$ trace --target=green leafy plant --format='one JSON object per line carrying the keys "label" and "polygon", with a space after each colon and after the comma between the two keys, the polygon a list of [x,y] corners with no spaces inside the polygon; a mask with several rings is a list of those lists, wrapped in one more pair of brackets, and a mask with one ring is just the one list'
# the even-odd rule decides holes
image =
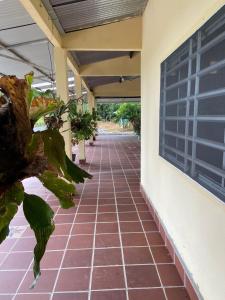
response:
{"label": "green leafy plant", "polygon": [[141,109],[140,104],[132,103],[123,103],[123,105],[122,103],[116,112],[115,111],[116,120],[118,121],[122,119],[127,119],[132,125],[135,133],[139,136],[140,136],[141,124]]}
{"label": "green leafy plant", "polygon": [[[53,112],[47,115],[44,119],[45,123],[49,129],[59,129],[63,126],[64,122],[70,121],[71,125],[71,130],[73,134],[73,141],[78,144],[79,141],[86,140],[90,139],[95,133],[97,129],[97,114],[94,108],[91,114],[87,111],[83,112],[77,110],[77,102],[82,101],[82,97],[78,99],[72,99],[66,104],[64,104],[59,107]],[[63,115],[67,113],[67,120],[63,120]]]}
{"label": "green leafy plant", "polygon": [[96,120],[97,118],[95,110],[92,113],[92,114],[86,111],[87,112],[82,112],[77,110],[77,106],[75,102],[72,102],[74,103],[70,106],[69,113],[69,118],[71,122],[71,130],[73,134],[73,137],[77,143],[82,140],[87,140],[91,138],[95,133],[97,126],[97,122]]}
{"label": "green leafy plant", "polygon": [[58,198],[62,208],[68,208],[75,205],[73,199],[75,192],[75,183],[84,182],[84,178],[91,178],[91,175],[81,169],[70,161],[66,154],[64,140],[59,132],[58,128],[48,128],[47,130],[39,132],[33,132],[33,128],[36,121],[47,114],[64,109],[64,103],[59,99],[55,98],[49,93],[43,94],[31,88],[32,78],[32,74],[27,74],[24,79],[19,79],[14,76],[3,76],[0,80],[0,242],[4,241],[9,233],[9,226],[19,207],[22,203],[24,214],[31,228],[34,232],[36,239],[36,245],[34,249],[34,263],[33,268],[35,280],[34,285],[40,274],[40,262],[45,252],[47,243],[54,229],[53,212],[49,205],[42,199],[35,195],[30,195],[24,192],[22,181],[23,179],[35,176],[40,182]]}

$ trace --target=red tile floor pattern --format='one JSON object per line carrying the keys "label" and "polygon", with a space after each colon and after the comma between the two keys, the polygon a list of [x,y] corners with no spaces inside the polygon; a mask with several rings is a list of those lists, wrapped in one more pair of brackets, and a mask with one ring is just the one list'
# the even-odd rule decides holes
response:
{"label": "red tile floor pattern", "polygon": [[119,300],[185,300],[190,299],[180,277],[160,235],[152,216],[140,192],[139,176],[140,170],[140,146],[136,137],[132,136],[98,136],[94,147],[87,146],[87,162],[86,169],[94,175],[93,179],[77,186],[78,194],[75,198],[77,206],[68,210],[61,209],[55,197],[43,188],[36,179],[25,180],[26,190],[31,193],[35,192],[46,199],[53,208],[55,212],[56,229],[48,244],[46,253],[42,263],[42,274],[35,288],[31,290],[29,287],[32,282],[32,252],[35,242],[33,235],[20,209],[12,225],[10,237],[0,246],[0,300],[7,300]]}

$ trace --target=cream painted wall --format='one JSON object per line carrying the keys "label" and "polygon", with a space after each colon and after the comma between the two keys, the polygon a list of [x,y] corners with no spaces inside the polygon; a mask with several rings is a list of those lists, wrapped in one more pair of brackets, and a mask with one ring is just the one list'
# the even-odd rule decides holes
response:
{"label": "cream painted wall", "polygon": [[187,267],[194,281],[199,288],[200,292],[205,300],[225,300],[225,204],[158,155],[159,141],[159,112],[160,90],[160,63],[180,45],[220,8],[224,5],[225,1],[211,0],[149,0],[143,19],[143,38],[142,69],[141,73],[142,79],[141,87],[142,99],[142,129],[141,182],[147,194],[151,200]]}

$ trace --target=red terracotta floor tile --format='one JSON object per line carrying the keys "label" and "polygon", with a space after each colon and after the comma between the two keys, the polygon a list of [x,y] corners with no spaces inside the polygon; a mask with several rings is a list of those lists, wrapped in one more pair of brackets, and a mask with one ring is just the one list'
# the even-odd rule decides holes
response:
{"label": "red terracotta floor tile", "polygon": [[96,290],[101,289],[112,289],[125,288],[124,277],[123,271],[122,267],[94,267],[93,272],[92,285],[92,289]]}
{"label": "red terracotta floor tile", "polygon": [[120,222],[120,229],[122,233],[137,232],[143,232],[143,230],[140,222]]}
{"label": "red terracotta floor tile", "polygon": [[155,232],[150,232],[146,234],[147,236],[148,241],[150,246],[154,246],[165,245],[165,243],[162,238],[160,234],[161,233]]}
{"label": "red terracotta floor tile", "polygon": [[92,250],[67,250],[64,258],[62,268],[79,267],[90,267],[91,265],[92,254]]}
{"label": "red terracotta floor tile", "polygon": [[68,237],[66,236],[51,236],[49,240],[47,246],[47,250],[63,250],[65,248],[67,241]]}
{"label": "red terracotta floor tile", "polygon": [[175,264],[179,274],[183,282],[184,282],[184,277],[185,273],[184,275],[184,270],[183,266],[180,261],[180,260],[176,254],[175,257]]}
{"label": "red terracotta floor tile", "polygon": [[80,224],[74,224],[73,227],[72,231],[72,235],[81,234],[93,234],[94,232],[95,224],[93,223],[84,223]]}
{"label": "red terracotta floor tile", "polygon": [[20,270],[24,269],[26,270],[29,266],[31,262],[33,257],[33,253],[31,252],[13,252],[15,253],[10,253],[4,261],[0,268],[3,270]]}
{"label": "red terracotta floor tile", "polygon": [[128,197],[119,197],[117,196],[116,198],[117,204],[128,204],[132,205],[133,203],[133,202],[132,198]]}
{"label": "red terracotta floor tile", "polygon": [[160,277],[164,286],[182,286],[183,284],[178,272],[174,264],[165,264],[161,265],[158,265],[158,272],[159,270]]}
{"label": "red terracotta floor tile", "polygon": [[0,293],[15,293],[25,273],[24,271],[0,271],[0,279],[1,277],[0,284]]}
{"label": "red terracotta floor tile", "polygon": [[120,247],[120,243],[119,236],[118,234],[100,234],[96,236],[95,241],[95,247],[98,248],[116,247]]}
{"label": "red terracotta floor tile", "polygon": [[[44,300],[49,300],[50,298],[50,294],[41,294],[41,296],[37,294],[20,294],[16,296],[15,299],[16,300],[41,300],[39,299]],[[0,298],[1,300],[1,295]]]}
{"label": "red terracotta floor tile", "polygon": [[109,291],[93,291],[92,293],[91,300],[126,300],[126,292],[123,290],[114,291],[116,290],[111,290]]}
{"label": "red terracotta floor tile", "polygon": [[57,215],[58,214],[70,214],[74,215],[76,213],[77,209],[76,205],[75,207],[72,207],[68,209],[59,208]]}
{"label": "red terracotta floor tile", "polygon": [[12,300],[12,295],[10,296],[11,295],[6,295],[0,294],[0,299],[3,300]]}
{"label": "red terracotta floor tile", "polygon": [[116,211],[116,206],[114,205],[102,205],[98,206],[98,213],[108,212],[115,213]]}
{"label": "red terracotta floor tile", "polygon": [[58,269],[60,265],[63,254],[63,251],[61,250],[59,251],[47,251],[43,257],[41,261],[41,268],[44,269],[49,269],[54,268]]}
{"label": "red terracotta floor tile", "polygon": [[137,209],[139,212],[143,212],[144,211],[149,212],[149,208],[148,207],[146,204],[136,204]]}
{"label": "red terracotta floor tile", "polygon": [[[45,292],[43,293],[51,292],[53,288],[56,279],[57,273],[57,271],[55,270],[44,270],[39,278],[37,283],[34,289],[32,289],[32,293],[36,293]],[[34,280],[33,273],[32,271],[29,271],[26,275],[19,290],[19,293],[25,293],[30,292],[30,287]]]}
{"label": "red terracotta floor tile", "polygon": [[153,220],[153,218],[150,212],[146,211],[139,211],[139,216],[142,221],[145,221],[148,220],[146,221]]}
{"label": "red terracotta floor tile", "polygon": [[62,269],[60,272],[58,280],[56,286],[56,292],[63,291],[77,291],[88,290],[89,284],[90,273],[90,269],[88,268],[79,268],[77,269]]}
{"label": "red terracotta floor tile", "polygon": [[127,247],[129,248],[124,248],[123,247],[125,264],[152,264],[153,262],[153,260],[150,251],[148,247]]}
{"label": "red terracotta floor tile", "polygon": [[147,242],[144,233],[123,233],[122,236],[122,241],[123,247],[130,246],[147,246]]}
{"label": "red terracotta floor tile", "polygon": [[12,252],[13,251],[33,251],[35,244],[36,244],[35,239],[34,237],[30,238],[20,238],[13,248]]}
{"label": "red terracotta floor tile", "polygon": [[7,252],[17,243],[17,239],[11,238],[7,238],[7,239],[3,241],[0,245],[0,251],[3,252]]}
{"label": "red terracotta floor tile", "polygon": [[131,288],[150,287],[160,287],[160,283],[155,266],[151,265],[143,265],[139,266],[126,266],[126,270],[128,287]]}
{"label": "red terracotta floor tile", "polygon": [[[59,293],[57,294],[55,293],[52,300],[88,300],[88,293],[84,292],[85,293]],[[42,300],[41,298],[40,300]]]}
{"label": "red terracotta floor tile", "polygon": [[130,192],[126,192],[128,191],[124,192],[116,192],[116,197],[118,198],[123,197],[127,197],[127,198],[131,197],[131,196]]}
{"label": "red terracotta floor tile", "polygon": [[111,205],[115,204],[115,200],[113,196],[112,198],[99,198],[98,204],[101,205]]}
{"label": "red terracotta floor tile", "polygon": [[154,259],[157,264],[160,263],[172,263],[173,261],[171,257],[169,252],[165,246],[154,246],[156,247],[151,247],[151,249]]}
{"label": "red terracotta floor tile", "polygon": [[81,205],[85,206],[86,204],[86,206],[93,205],[97,205],[97,199],[85,198],[87,199],[82,199],[81,201]]}
{"label": "red terracotta floor tile", "polygon": [[104,199],[107,198],[105,199],[111,198],[109,199],[114,199],[114,193],[112,192],[106,192],[100,191],[99,193],[99,197],[100,199]]}
{"label": "red terracotta floor tile", "polygon": [[118,204],[117,208],[118,210],[118,212],[136,212],[136,208],[135,205],[131,204],[126,204],[124,205]]}
{"label": "red terracotta floor tile", "polygon": [[116,223],[97,223],[96,228],[96,232],[97,234],[104,233],[118,233],[118,224]]}
{"label": "red terracotta floor tile", "polygon": [[198,297],[188,277],[186,275],[186,289],[188,293],[190,296],[191,300],[198,300]]}
{"label": "red terracotta floor tile", "polygon": [[55,229],[53,233],[53,237],[55,235],[69,235],[71,227],[72,227],[72,224],[56,224]]}
{"label": "red terracotta floor tile", "polygon": [[122,212],[120,213],[119,214],[119,220],[122,221],[139,221],[138,215],[137,212]]}
{"label": "red terracotta floor tile", "polygon": [[97,222],[115,222],[117,221],[117,217],[116,213],[98,213],[97,220]]}
{"label": "red terracotta floor tile", "polygon": [[89,205],[91,206],[79,206],[78,211],[78,213],[96,213],[97,206],[93,205]]}
{"label": "red terracotta floor tile", "polygon": [[109,248],[111,249],[104,248],[106,249],[97,249],[95,250],[94,259],[94,264],[95,266],[114,265],[122,265],[122,259],[121,250],[118,248]]}
{"label": "red terracotta floor tile", "polygon": [[93,244],[93,235],[77,235],[75,236],[71,236],[69,241],[68,248],[69,249],[77,249],[92,248]]}
{"label": "red terracotta floor tile", "polygon": [[[163,289],[161,288],[154,289],[154,288],[152,289],[138,289],[129,290],[129,300],[162,300],[166,300],[165,295],[164,297]],[[182,298],[178,300],[183,300]]]}
{"label": "red terracotta floor tile", "polygon": [[88,223],[95,222],[96,216],[96,214],[77,214],[76,218],[75,219],[75,223]]}
{"label": "red terracotta floor tile", "polygon": [[158,229],[155,222],[153,221],[142,221],[142,222],[144,229],[146,232],[151,231],[158,231]]}
{"label": "red terracotta floor tile", "polygon": [[57,214],[54,219],[55,224],[67,223],[71,223],[69,224],[73,223],[74,217],[74,215],[69,215],[71,214],[65,215],[59,214],[59,215]]}
{"label": "red terracotta floor tile", "polygon": [[7,255],[7,253],[6,252],[0,252],[0,266],[6,257]]}
{"label": "red terracotta floor tile", "polygon": [[[29,193],[37,193],[41,196],[47,198],[56,213],[55,217],[56,229],[48,244],[46,253],[41,263],[42,274],[34,290],[30,290],[29,286],[33,281],[33,273],[29,271],[14,300],[49,300],[62,260],[65,248],[69,239],[68,247],[54,292],[53,300],[88,300],[88,294],[92,257],[94,265],[91,287],[99,291],[92,291],[91,300],[126,300],[124,273],[122,261],[119,233],[120,230],[122,239],[126,273],[128,284],[129,300],[166,300],[164,296],[148,245],[149,243],[163,282],[166,287],[167,300],[180,300],[189,299],[167,250],[154,220],[140,192],[140,147],[133,137],[115,136],[98,136],[95,148],[87,146],[87,157],[88,163],[84,166],[87,171],[94,173],[93,180],[87,180],[85,184],[77,185],[78,194],[74,198],[77,207],[66,210],[59,207],[58,200],[53,196],[36,180],[31,179],[25,181],[26,189]],[[10,238],[0,245],[0,264],[6,253],[18,242],[9,256],[0,268],[28,268],[28,260],[32,258],[33,247],[36,243],[32,232],[28,226],[19,240]],[[10,300],[4,293],[11,293],[11,300],[26,271],[0,271],[0,300]],[[14,223],[20,225],[26,221],[20,208]],[[96,227],[95,245],[96,249],[93,249],[93,235]],[[187,285],[190,293],[194,293],[188,280]],[[143,232],[143,227],[149,240],[147,241]],[[117,208],[119,213],[119,225],[117,221]],[[94,224],[98,216],[98,223]],[[73,223],[76,215],[76,224]],[[69,235],[72,227],[72,236]],[[192,299],[198,299],[194,295]],[[75,214],[78,208],[78,215]]]}
{"label": "red terracotta floor tile", "polygon": [[179,287],[181,288],[167,288],[165,289],[167,297],[168,300],[190,300],[190,298],[185,288],[183,287]]}

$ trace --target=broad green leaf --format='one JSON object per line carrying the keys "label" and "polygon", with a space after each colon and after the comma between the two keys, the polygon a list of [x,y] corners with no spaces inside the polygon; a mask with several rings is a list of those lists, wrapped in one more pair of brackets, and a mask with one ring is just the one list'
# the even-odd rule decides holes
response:
{"label": "broad green leaf", "polygon": [[92,175],[91,175],[84,170],[80,168],[76,165],[66,156],[66,158],[67,172],[72,179],[75,183],[83,183],[85,179],[86,178],[92,179]]}
{"label": "broad green leaf", "polygon": [[10,202],[14,202],[18,205],[20,205],[22,202],[24,198],[24,190],[23,186],[21,182],[17,182],[5,193],[4,198],[5,196],[5,201]]}
{"label": "broad green leaf", "polygon": [[1,243],[5,240],[9,233],[9,226],[5,226],[0,232],[0,243]]}
{"label": "broad green leaf", "polygon": [[41,273],[40,270],[40,262],[45,252],[48,240],[53,232],[55,227],[53,221],[54,212],[46,202],[38,196],[25,193],[24,196],[23,206],[24,214],[32,230],[34,231],[37,243],[34,249],[34,262],[33,269],[35,280],[32,286],[33,287]]}
{"label": "broad green leaf", "polygon": [[32,134],[31,142],[28,144],[27,149],[27,154],[30,156],[35,155],[35,154],[38,150],[40,145],[42,142],[42,136],[41,132],[37,132]]}
{"label": "broad green leaf", "polygon": [[44,150],[45,154],[48,159],[49,164],[53,166],[58,170],[59,174],[62,173],[65,177],[66,173],[66,168],[67,170],[66,162],[65,143],[63,138],[59,132],[59,131],[54,129],[54,130],[49,129],[43,132],[42,133],[44,144]]}
{"label": "broad green leaf", "polygon": [[76,191],[74,185],[65,181],[65,180],[61,178],[56,176],[53,172],[47,171],[45,171],[42,175],[38,177],[42,184],[53,193],[54,193],[59,200],[60,204],[62,208],[69,208],[73,206],[74,206],[73,196],[74,196]]}
{"label": "broad green leaf", "polygon": [[18,211],[18,207],[16,203],[5,203],[0,209],[0,231],[1,231],[7,226],[8,226],[11,221],[17,212]]}
{"label": "broad green leaf", "polygon": [[25,75],[25,79],[28,85],[31,87],[31,86],[33,82],[33,75],[34,75],[32,71],[31,73],[29,73]]}
{"label": "broad green leaf", "polygon": [[6,238],[9,231],[8,232],[8,227],[11,221],[17,212],[18,210],[18,206],[20,205],[24,198],[24,192],[22,183],[17,182],[6,192],[4,193],[0,199],[0,242],[1,242]]}
{"label": "broad green leaf", "polygon": [[25,75],[25,79],[27,83],[28,87],[27,100],[27,101],[29,105],[28,107],[29,107],[33,98],[33,94],[31,86],[33,82],[33,73],[32,72]]}

